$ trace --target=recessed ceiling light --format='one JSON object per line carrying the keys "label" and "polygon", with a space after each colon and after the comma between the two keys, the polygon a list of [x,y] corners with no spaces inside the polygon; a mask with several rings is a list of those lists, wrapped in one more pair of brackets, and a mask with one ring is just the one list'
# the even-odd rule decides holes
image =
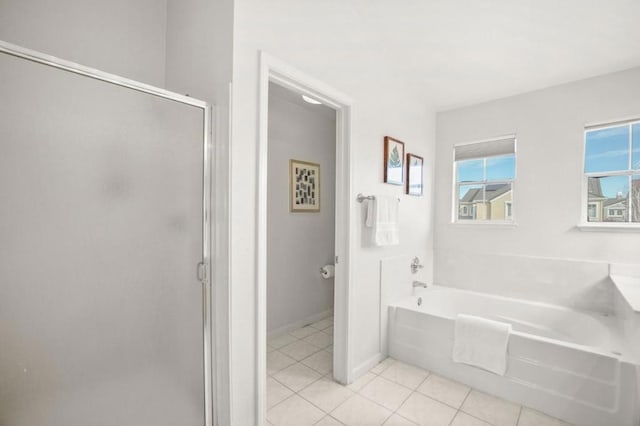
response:
{"label": "recessed ceiling light", "polygon": [[315,99],[305,95],[302,95],[302,98],[305,102],[316,105],[322,104],[321,102]]}

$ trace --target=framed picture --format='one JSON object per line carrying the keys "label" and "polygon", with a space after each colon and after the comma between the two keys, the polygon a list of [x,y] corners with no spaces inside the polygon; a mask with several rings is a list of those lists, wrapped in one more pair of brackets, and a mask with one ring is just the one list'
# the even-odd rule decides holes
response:
{"label": "framed picture", "polygon": [[410,195],[419,196],[423,196],[423,158],[414,154],[408,153],[406,158],[407,168],[406,193]]}
{"label": "framed picture", "polygon": [[290,212],[320,212],[320,165],[315,163],[290,159],[290,172],[289,176],[290,196]]}
{"label": "framed picture", "polygon": [[404,151],[404,143],[398,140],[388,136],[384,137],[384,182],[397,185],[402,185],[404,182],[404,160],[405,156]]}

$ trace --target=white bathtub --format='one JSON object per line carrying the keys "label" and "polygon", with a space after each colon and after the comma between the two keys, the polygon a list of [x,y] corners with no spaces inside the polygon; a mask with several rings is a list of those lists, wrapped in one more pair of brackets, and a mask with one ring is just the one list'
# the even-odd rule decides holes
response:
{"label": "white bathtub", "polygon": [[[638,365],[621,336],[615,317],[551,305],[489,295],[433,285],[416,291],[416,295],[389,306],[389,355],[466,384],[475,388],[539,410],[553,416],[578,425],[609,426],[639,426],[640,422],[636,373]],[[454,363],[451,358],[453,340],[454,320],[459,312],[511,323],[513,327],[508,349],[508,367],[504,377],[472,366]]]}

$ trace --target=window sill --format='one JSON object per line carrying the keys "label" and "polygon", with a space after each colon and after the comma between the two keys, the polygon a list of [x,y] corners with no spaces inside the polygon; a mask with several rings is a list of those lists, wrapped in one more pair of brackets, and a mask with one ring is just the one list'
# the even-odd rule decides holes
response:
{"label": "window sill", "polygon": [[466,222],[458,221],[456,222],[452,222],[448,225],[456,227],[469,228],[504,229],[514,229],[517,227],[517,223],[509,221],[472,221]]}
{"label": "window sill", "polygon": [[580,231],[587,232],[640,232],[640,223],[636,224],[604,223],[597,223],[593,222],[595,223],[581,224],[576,226]]}

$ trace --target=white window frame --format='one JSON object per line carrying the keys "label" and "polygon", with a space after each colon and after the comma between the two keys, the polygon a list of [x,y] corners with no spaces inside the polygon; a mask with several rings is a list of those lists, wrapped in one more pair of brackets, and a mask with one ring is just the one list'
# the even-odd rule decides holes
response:
{"label": "white window frame", "polygon": [[[624,119],[611,121],[604,123],[589,124],[584,127],[582,143],[583,156],[581,172],[582,176],[581,213],[578,228],[584,231],[596,230],[594,231],[607,230],[636,231],[640,232],[640,222],[603,222],[604,216],[603,210],[603,216],[599,218],[601,221],[589,221],[588,210],[589,201],[588,194],[588,179],[592,177],[629,176],[640,175],[640,170],[635,170],[632,168],[633,154],[633,125],[640,124],[640,119],[635,118],[631,119]],[[628,145],[629,153],[628,166],[627,170],[621,171],[585,172],[586,158],[586,138],[588,132],[618,127],[629,126],[629,137]],[[632,205],[631,198],[632,184],[633,180],[630,179],[628,204],[627,209],[628,218],[632,218]]]}
{"label": "white window frame", "polygon": [[[454,145],[452,157],[453,170],[452,189],[452,214],[451,223],[454,225],[486,226],[493,225],[500,227],[512,227],[516,225],[514,212],[516,180],[517,176],[517,138],[515,134],[511,134],[502,136]],[[477,215],[477,207],[474,203],[471,207],[472,219],[459,219],[460,208],[459,203],[459,189],[460,185],[481,185],[485,186],[489,184],[501,184],[503,183],[511,185],[511,193],[512,214],[510,219],[501,220],[481,219],[476,219]],[[487,155],[489,156],[475,158],[475,160],[483,160],[483,180],[479,181],[466,181],[463,183],[457,183],[458,162],[456,159],[456,148],[471,145],[495,141],[505,140],[506,139],[513,139],[513,154]],[[513,155],[515,159],[513,179],[491,180],[486,180],[486,160],[490,158],[496,158],[503,157]]]}

